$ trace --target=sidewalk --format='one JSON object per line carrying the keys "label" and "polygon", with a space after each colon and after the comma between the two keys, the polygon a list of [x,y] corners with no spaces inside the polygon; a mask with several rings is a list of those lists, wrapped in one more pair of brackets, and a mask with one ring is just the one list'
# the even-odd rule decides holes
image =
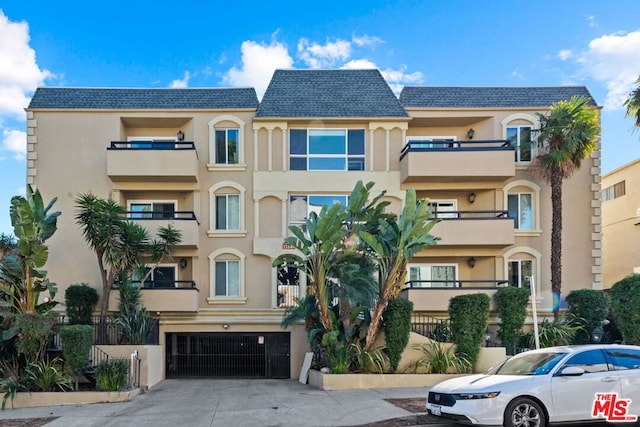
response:
{"label": "sidewalk", "polygon": [[33,418],[42,417],[59,417],[45,425],[49,427],[70,427],[152,425],[156,427],[172,427],[176,426],[193,427],[217,427],[240,426],[245,427],[288,426],[304,427],[356,426],[405,417],[415,417],[415,414],[386,401],[390,398],[426,398],[427,388],[403,388],[327,391],[316,389],[293,380],[231,380],[195,379],[191,380],[165,380],[144,394],[139,395],[128,402],[118,403],[11,409],[8,401],[5,411],[0,412],[0,426],[6,425],[2,420],[21,419]]}

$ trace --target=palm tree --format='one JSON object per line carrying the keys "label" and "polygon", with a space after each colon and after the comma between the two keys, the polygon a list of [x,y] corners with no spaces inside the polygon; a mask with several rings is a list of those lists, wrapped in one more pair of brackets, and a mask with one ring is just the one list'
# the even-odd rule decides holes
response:
{"label": "palm tree", "polygon": [[569,100],[563,100],[553,104],[547,114],[538,114],[541,123],[538,140],[538,154],[534,160],[533,167],[551,187],[552,211],[551,252],[551,282],[554,299],[554,316],[558,317],[560,302],[562,271],[561,257],[562,253],[562,187],[564,179],[569,178],[574,172],[580,168],[583,160],[589,157],[596,148],[600,133],[599,113],[597,109],[589,105],[591,98],[574,96]]}
{"label": "palm tree", "polygon": [[635,89],[630,93],[627,99],[624,104],[626,108],[626,117],[634,117],[635,121],[634,127],[640,128],[640,75],[635,83],[636,85]]}

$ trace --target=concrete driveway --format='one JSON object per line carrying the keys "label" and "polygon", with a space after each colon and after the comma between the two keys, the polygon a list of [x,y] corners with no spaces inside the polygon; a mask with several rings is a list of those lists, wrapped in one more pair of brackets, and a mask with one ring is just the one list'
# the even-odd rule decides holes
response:
{"label": "concrete driveway", "polygon": [[425,388],[409,388],[326,391],[316,389],[293,380],[253,380],[182,379],[163,381],[144,394],[134,397],[130,402],[18,409],[7,409],[0,413],[0,426],[3,419],[30,418],[51,416],[59,418],[45,425],[49,427],[81,427],[98,426],[102,427],[139,425],[196,427],[200,426],[215,427],[239,426],[246,427],[285,426],[355,426],[394,418],[410,416],[414,414],[383,400],[387,398],[424,398],[427,393]]}

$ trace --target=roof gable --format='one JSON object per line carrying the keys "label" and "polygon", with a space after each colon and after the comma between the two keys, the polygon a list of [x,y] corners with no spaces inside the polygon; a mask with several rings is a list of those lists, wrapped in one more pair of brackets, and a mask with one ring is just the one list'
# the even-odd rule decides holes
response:
{"label": "roof gable", "polygon": [[301,117],[408,117],[397,98],[377,69],[361,70],[339,69],[341,70],[276,70],[261,102],[256,117],[279,117],[294,118]]}

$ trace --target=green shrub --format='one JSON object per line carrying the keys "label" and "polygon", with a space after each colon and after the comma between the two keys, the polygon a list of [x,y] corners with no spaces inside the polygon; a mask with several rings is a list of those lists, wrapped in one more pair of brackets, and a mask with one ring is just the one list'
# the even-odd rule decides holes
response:
{"label": "green shrub", "polygon": [[[578,330],[583,328],[573,319],[571,314],[568,316],[561,316],[552,320],[544,319],[538,325],[538,335],[540,347],[543,348],[562,345],[567,345],[571,343]],[[530,348],[535,348],[535,338],[532,331],[524,336]]]}
{"label": "green shrub", "polygon": [[121,391],[125,389],[127,385],[129,360],[125,359],[107,359],[100,362],[96,368],[95,374],[96,376],[96,387],[98,391]]}
{"label": "green shrub", "polygon": [[506,350],[508,354],[513,354],[520,338],[526,317],[530,293],[528,289],[509,286],[498,289],[494,295],[494,299],[500,318],[500,328],[497,334]]}
{"label": "green shrub", "polygon": [[78,377],[84,374],[87,368],[89,363],[91,347],[93,344],[93,327],[88,325],[70,325],[61,329],[60,334],[64,358],[67,365],[75,376],[76,391],[78,387]]}
{"label": "green shrub", "polygon": [[142,304],[142,300],[139,288],[125,280],[120,286],[120,300],[119,305],[120,313],[115,320],[115,323],[122,326],[123,334],[129,344],[136,345],[142,345],[146,344],[155,326],[155,321],[149,314]]}
{"label": "green shrub", "polygon": [[356,362],[361,373],[383,373],[386,359],[385,357],[384,348],[376,348],[370,351],[365,351],[362,345],[355,343],[351,343],[349,346],[352,356],[353,361]]}
{"label": "green shrub", "polygon": [[471,366],[468,360],[463,356],[456,354],[452,346],[445,346],[442,342],[432,341],[424,344],[416,344],[412,347],[421,351],[426,356],[417,360],[416,367],[424,366],[427,373],[443,374],[448,373],[452,368],[458,373],[468,372]]}
{"label": "green shrub", "polygon": [[573,315],[576,320],[576,324],[583,327],[577,331],[572,340],[572,344],[586,344],[592,342],[591,332],[595,327],[600,327],[607,316],[610,305],[610,298],[604,291],[591,289],[581,289],[571,291],[566,298],[569,313]]}
{"label": "green shrub", "polygon": [[71,285],[66,289],[65,294],[66,313],[69,318],[69,323],[72,325],[92,325],[92,319],[91,317],[95,306],[99,299],[97,291],[85,283]]}
{"label": "green shrub", "polygon": [[383,318],[385,319],[384,326],[386,341],[386,345],[384,351],[389,359],[390,369],[392,373],[396,372],[403,352],[408,343],[411,330],[411,318],[413,311],[413,302],[405,299],[390,299]]}
{"label": "green shrub", "polygon": [[56,357],[52,360],[47,362],[42,362],[30,363],[26,371],[27,376],[37,391],[50,392],[58,390],[63,391],[73,390],[73,382],[70,376],[65,373],[62,368],[62,360]]}
{"label": "green shrub", "polygon": [[23,355],[27,364],[29,363],[40,362],[44,360],[45,351],[58,327],[56,316],[52,311],[45,314],[31,313],[13,314],[13,326],[9,329],[18,334],[15,343],[15,347],[18,355]]}
{"label": "green shrub", "polygon": [[612,312],[616,323],[625,343],[635,345],[640,345],[640,310],[637,308],[640,307],[640,274],[632,274],[613,285],[610,291]]}
{"label": "green shrub", "polygon": [[477,293],[452,297],[449,302],[449,313],[453,340],[457,347],[457,353],[460,357],[464,357],[472,366],[477,360],[481,346],[484,341],[490,309],[490,298],[487,294]]}

